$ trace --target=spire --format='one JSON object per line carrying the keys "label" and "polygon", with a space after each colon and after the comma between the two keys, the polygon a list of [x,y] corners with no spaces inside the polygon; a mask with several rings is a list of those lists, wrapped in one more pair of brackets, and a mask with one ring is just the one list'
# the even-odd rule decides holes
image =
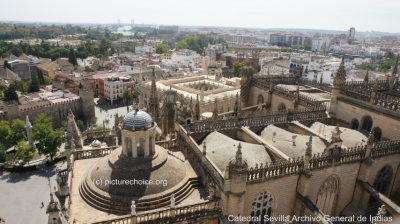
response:
{"label": "spire", "polygon": [[344,63],[344,54],[342,57],[342,60],[337,72],[337,73],[334,79],[333,84],[335,87],[339,87],[345,84],[346,79],[346,75]]}
{"label": "spire", "polygon": [[200,101],[204,102],[204,85],[201,85],[200,89],[201,88],[200,98]]}
{"label": "spire", "polygon": [[364,78],[364,83],[365,81],[368,85],[369,79],[369,70],[367,70],[367,72]]}
{"label": "spire", "polygon": [[115,112],[114,119],[114,129],[117,130],[118,130],[119,120],[118,111],[116,114]]}
{"label": "spire", "polygon": [[337,142],[341,141],[340,135],[342,132],[340,131],[339,124],[337,124],[337,125],[333,131],[332,130],[332,134],[331,141],[333,142]]}
{"label": "spire", "polygon": [[158,100],[157,89],[155,79],[156,79],[154,67],[153,67],[151,79],[151,89],[150,98],[149,102],[148,111],[153,117],[156,123],[159,121],[160,114],[159,113],[159,105]]}
{"label": "spire", "polygon": [[368,87],[369,79],[369,73],[368,75],[369,71],[368,69],[367,72],[364,78],[363,85],[364,88],[366,89]]}
{"label": "spire", "polygon": [[392,73],[391,81],[392,83],[392,79],[394,81],[397,74],[397,70],[398,64],[399,56],[397,56],[396,60],[393,66],[394,66]]}
{"label": "spire", "polygon": [[200,118],[200,107],[199,96],[197,95],[195,107],[194,112],[194,118],[195,120],[199,120]]}
{"label": "spire", "polygon": [[[67,132],[65,142],[65,149],[71,149],[71,140],[74,139],[74,143],[76,147],[77,148],[81,148],[83,145],[83,140],[82,140],[80,131],[77,126],[74,117],[75,117],[70,109],[67,117],[68,119]],[[67,154],[70,153],[68,150]]]}
{"label": "spire", "polygon": [[301,59],[299,64],[298,67],[298,72],[297,73],[298,77],[301,77],[302,76],[303,68],[303,60]]}
{"label": "spire", "polygon": [[26,116],[26,122],[25,127],[27,132],[27,136],[29,145],[33,145],[32,136],[32,126],[29,120],[29,118],[27,114]]}
{"label": "spire", "polygon": [[392,74],[390,80],[389,87],[389,91],[393,91],[395,88],[395,82],[397,73],[397,69],[398,65],[399,56],[397,56],[396,61],[393,66],[393,69]]}
{"label": "spire", "polygon": [[312,154],[312,136],[309,137],[309,142],[305,144],[307,144],[307,148],[305,154],[307,156],[311,156]]}
{"label": "spire", "polygon": [[242,154],[241,150],[242,146],[241,148],[241,143],[239,143],[238,146],[236,153],[236,159],[237,161],[242,159]]}
{"label": "spire", "polygon": [[236,95],[236,99],[235,101],[233,111],[234,109],[234,113],[237,117],[239,114],[241,109],[240,108],[239,94],[238,91]]}
{"label": "spire", "polygon": [[47,213],[49,213],[56,212],[56,213],[60,211],[58,204],[59,203],[55,201],[53,197],[53,193],[50,193],[50,201],[47,207],[46,212]]}
{"label": "spire", "polygon": [[218,109],[217,98],[215,98],[214,106],[213,115],[212,114],[213,119],[217,119],[218,117]]}
{"label": "spire", "polygon": [[370,145],[374,143],[375,139],[375,137],[373,131],[371,130],[368,137],[367,142],[368,145]]}

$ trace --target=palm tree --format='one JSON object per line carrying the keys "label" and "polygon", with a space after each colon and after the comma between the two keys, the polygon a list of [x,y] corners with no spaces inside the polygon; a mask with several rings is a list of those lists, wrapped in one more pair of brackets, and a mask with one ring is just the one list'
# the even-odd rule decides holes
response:
{"label": "palm tree", "polygon": [[123,92],[123,98],[126,103],[127,107],[127,112],[129,107],[128,106],[129,101],[131,101],[133,97],[131,90],[127,89],[126,88]]}
{"label": "palm tree", "polygon": [[138,99],[140,95],[142,92],[141,88],[139,86],[135,86],[137,87],[134,87],[132,92],[133,94],[133,99],[137,101],[135,102],[138,103]]}

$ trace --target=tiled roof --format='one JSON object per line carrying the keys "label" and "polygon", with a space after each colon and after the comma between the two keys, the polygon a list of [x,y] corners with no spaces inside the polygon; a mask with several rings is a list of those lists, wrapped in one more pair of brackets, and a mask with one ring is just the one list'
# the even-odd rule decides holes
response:
{"label": "tiled roof", "polygon": [[0,79],[17,79],[18,77],[18,75],[12,71],[7,68],[5,69],[4,70],[0,72]]}
{"label": "tiled roof", "polygon": [[153,121],[150,115],[147,113],[143,111],[137,110],[139,111],[134,110],[126,115],[124,119],[124,126],[130,128],[135,128],[132,130],[138,129],[149,128],[152,126],[153,122]]}

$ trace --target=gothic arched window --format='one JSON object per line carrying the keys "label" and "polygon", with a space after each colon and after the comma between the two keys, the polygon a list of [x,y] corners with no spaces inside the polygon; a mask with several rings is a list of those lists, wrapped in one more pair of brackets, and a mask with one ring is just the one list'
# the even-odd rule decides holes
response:
{"label": "gothic arched window", "polygon": [[357,119],[353,119],[351,123],[350,128],[353,129],[357,130],[359,127],[359,121]]}
{"label": "gothic arched window", "polygon": [[375,189],[381,193],[386,194],[388,193],[390,182],[392,174],[392,168],[389,166],[385,166],[379,171],[377,175],[373,185]]}
{"label": "gothic arched window", "polygon": [[[390,192],[389,191],[392,175],[392,168],[388,165],[384,167],[377,173],[375,180],[373,184],[374,189],[381,193],[385,195],[389,195]],[[373,206],[377,204],[378,203],[377,201],[374,197],[370,196],[370,201],[369,199],[370,206]]]}
{"label": "gothic arched window", "polygon": [[281,103],[278,107],[278,111],[285,111],[286,109],[286,107],[284,103]]}
{"label": "gothic arched window", "polygon": [[339,181],[337,177],[333,175],[331,175],[323,182],[319,189],[316,204],[320,211],[326,215],[334,215],[335,208],[339,191]]}
{"label": "gothic arched window", "polygon": [[259,217],[260,222],[248,222],[251,224],[256,224],[260,223],[267,224],[271,222],[267,221],[269,222],[264,222],[264,216],[269,215],[267,216],[271,216],[273,204],[274,202],[272,194],[268,193],[270,192],[261,192],[253,202],[252,204],[250,216],[255,217]]}
{"label": "gothic arched window", "polygon": [[258,105],[259,103],[263,104],[264,102],[264,98],[262,94],[261,93],[258,97]]}
{"label": "gothic arched window", "polygon": [[374,137],[376,141],[380,141],[382,136],[382,130],[378,127],[374,128],[373,131]]}
{"label": "gothic arched window", "polygon": [[365,117],[363,120],[362,129],[368,131],[366,132],[370,132],[372,128],[373,122],[372,118],[369,116]]}

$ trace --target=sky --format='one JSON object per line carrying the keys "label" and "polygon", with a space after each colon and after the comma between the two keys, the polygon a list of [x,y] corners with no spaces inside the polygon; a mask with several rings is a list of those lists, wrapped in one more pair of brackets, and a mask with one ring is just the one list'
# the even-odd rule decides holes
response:
{"label": "sky", "polygon": [[355,27],[357,31],[376,31],[396,33],[400,33],[400,0],[383,0],[379,1],[363,0],[335,0],[331,1],[321,0],[277,0],[273,1],[263,0],[185,0],[107,0],[70,0],[66,1],[44,0],[33,1],[29,0],[19,0],[17,1],[6,1],[1,3],[2,8],[10,10],[1,10],[0,21],[60,22],[71,23],[117,23],[118,19],[123,23],[129,23],[133,18],[136,24],[176,25],[215,26],[261,28],[298,28],[346,31],[351,27]]}

